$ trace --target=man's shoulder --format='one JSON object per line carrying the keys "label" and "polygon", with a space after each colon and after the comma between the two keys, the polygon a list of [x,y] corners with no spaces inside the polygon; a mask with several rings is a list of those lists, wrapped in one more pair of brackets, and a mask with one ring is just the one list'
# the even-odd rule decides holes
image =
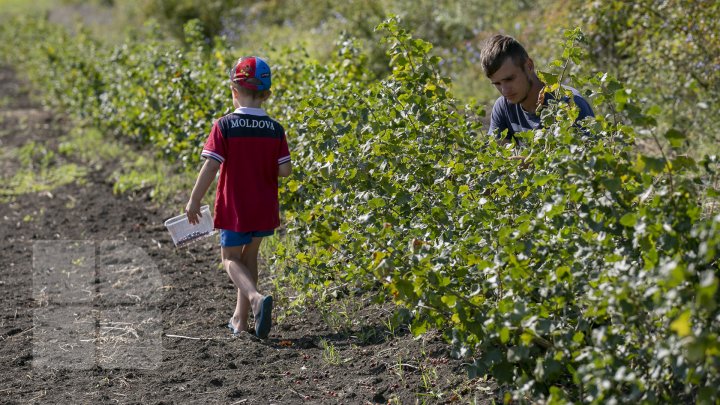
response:
{"label": "man's shoulder", "polygon": [[564,85],[564,88],[571,91],[573,98],[574,103],[580,108],[580,114],[579,118],[583,118],[586,116],[594,116],[594,113],[590,104],[583,96],[580,91],[573,87]]}
{"label": "man's shoulder", "polygon": [[509,131],[509,135],[513,134],[510,119],[511,114],[510,111],[511,106],[503,95],[496,99],[490,115],[490,121],[488,131],[489,134],[493,134],[497,132],[501,132],[506,129]]}
{"label": "man's shoulder", "polygon": [[504,96],[499,96],[496,100],[493,105],[492,110],[494,114],[500,114],[507,115],[513,106]]}
{"label": "man's shoulder", "polygon": [[[562,89],[566,91],[570,91],[574,103],[580,110],[579,119],[589,116],[594,116],[594,113],[590,104],[583,96],[580,91],[573,87],[566,85],[562,85]],[[551,92],[547,92],[549,93],[545,93],[545,99],[543,104],[547,105],[549,100],[555,100],[555,95]],[[566,103],[570,101],[569,95],[565,94],[560,94],[560,100]]]}
{"label": "man's shoulder", "polygon": [[575,100],[580,99],[581,99],[587,102],[580,91],[577,89],[571,86],[566,85],[562,85],[562,88],[567,91],[570,91],[572,95]]}
{"label": "man's shoulder", "polygon": [[494,104],[494,108],[507,108],[507,107],[509,104],[507,100],[504,96],[500,96],[495,100]]}

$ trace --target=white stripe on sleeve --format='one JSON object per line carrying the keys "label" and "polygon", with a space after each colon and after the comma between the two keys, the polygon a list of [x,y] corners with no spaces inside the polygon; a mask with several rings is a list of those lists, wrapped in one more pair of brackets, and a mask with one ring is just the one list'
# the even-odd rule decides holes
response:
{"label": "white stripe on sleeve", "polygon": [[201,154],[201,156],[207,158],[211,158],[218,161],[218,162],[222,163],[224,162],[224,158],[220,155],[214,152],[207,150],[203,150]]}

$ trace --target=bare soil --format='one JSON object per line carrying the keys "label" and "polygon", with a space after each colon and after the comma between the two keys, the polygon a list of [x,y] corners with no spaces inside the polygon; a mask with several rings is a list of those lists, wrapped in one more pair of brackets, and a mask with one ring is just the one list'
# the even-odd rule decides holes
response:
{"label": "bare soil", "polygon": [[[316,404],[417,403],[491,403],[498,395],[493,383],[467,379],[461,360],[451,358],[449,348],[436,331],[414,339],[405,326],[391,330],[383,323],[393,307],[373,305],[368,298],[358,298],[352,328],[331,328],[315,307],[286,313],[285,300],[278,299],[274,314],[290,314],[276,318],[269,338],[263,341],[246,333],[235,338],[225,326],[234,306],[235,289],[220,266],[216,235],[185,249],[175,249],[162,221],[176,214],[180,206],[160,206],[143,194],[115,195],[109,178],[112,162],[97,168],[89,168],[82,179],[46,192],[25,194],[0,203],[2,253],[0,261],[0,403],[65,403],[69,404],[126,403]],[[33,141],[57,151],[59,137],[68,131],[70,123],[59,114],[45,110],[30,99],[29,94],[11,69],[0,68],[0,134],[0,147],[7,151]],[[17,159],[2,159],[5,179],[22,164]],[[261,267],[261,286],[266,293],[273,294],[273,284]]]}

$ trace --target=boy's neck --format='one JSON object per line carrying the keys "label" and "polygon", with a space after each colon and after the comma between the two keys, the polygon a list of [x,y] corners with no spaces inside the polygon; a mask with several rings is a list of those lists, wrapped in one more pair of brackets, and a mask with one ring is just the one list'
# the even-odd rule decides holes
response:
{"label": "boy's neck", "polygon": [[261,102],[259,103],[236,103],[235,106],[237,108],[257,108],[261,109],[262,108],[262,104]]}
{"label": "boy's neck", "polygon": [[234,106],[237,108],[262,108],[263,99],[259,99],[249,96],[242,95],[238,95],[238,97],[234,99]]}

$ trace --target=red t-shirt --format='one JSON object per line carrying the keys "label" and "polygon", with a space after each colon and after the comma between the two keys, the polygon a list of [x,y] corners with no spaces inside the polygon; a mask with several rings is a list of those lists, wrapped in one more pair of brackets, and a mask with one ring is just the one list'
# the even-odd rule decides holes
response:
{"label": "red t-shirt", "polygon": [[242,107],[216,121],[203,148],[201,157],[214,159],[221,163],[215,206],[214,228],[239,232],[265,231],[274,229],[279,226],[278,177],[278,165],[290,162],[290,154],[284,130],[280,124],[268,117],[263,109]]}

